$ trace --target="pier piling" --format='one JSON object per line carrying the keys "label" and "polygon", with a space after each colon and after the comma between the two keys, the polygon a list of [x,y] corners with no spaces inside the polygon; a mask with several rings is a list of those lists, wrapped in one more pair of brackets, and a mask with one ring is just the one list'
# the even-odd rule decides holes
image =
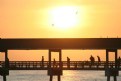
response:
{"label": "pier piling", "polygon": [[[117,76],[119,75],[119,71],[117,67],[118,67],[117,64],[117,58],[118,54],[117,53],[117,49],[106,49],[106,63],[105,76],[107,76],[107,81],[110,81],[110,77],[113,76],[114,77],[114,81],[117,81]],[[111,66],[110,68],[109,65],[109,52],[115,52],[115,67]]]}
{"label": "pier piling", "polygon": [[3,81],[6,81],[6,75],[3,75]]}
{"label": "pier piling", "polygon": [[[50,81],[53,81],[53,76],[57,76],[58,79],[56,80],[61,81],[62,69],[62,58],[61,49],[50,49],[49,52],[49,65],[48,74],[50,77]],[[56,64],[52,66],[51,63],[52,62],[51,59],[51,52],[59,52],[59,62],[57,66],[59,67],[55,67]]]}

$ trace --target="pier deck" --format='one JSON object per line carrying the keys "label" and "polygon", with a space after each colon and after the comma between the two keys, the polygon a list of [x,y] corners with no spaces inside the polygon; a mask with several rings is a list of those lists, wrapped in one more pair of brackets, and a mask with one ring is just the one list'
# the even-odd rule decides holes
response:
{"label": "pier deck", "polygon": [[[105,70],[106,62],[107,61],[101,61],[100,63],[97,61],[93,62],[95,63],[93,64],[92,65],[90,61],[86,62],[88,61],[70,61],[70,63],[68,66],[67,61],[63,61],[62,63],[63,63],[62,69],[65,70]],[[9,70],[48,70],[48,66],[49,62],[48,61],[44,61],[44,62],[43,66],[41,61],[10,61],[9,64]],[[114,61],[110,61],[109,64],[110,67],[113,67],[111,66],[115,67],[115,62]],[[4,67],[4,61],[1,61],[0,66],[0,67]],[[117,65],[120,67],[118,67],[120,71],[121,69],[121,63]],[[57,61],[56,63],[58,64],[60,62]],[[51,63],[52,65],[53,67],[53,62]]]}

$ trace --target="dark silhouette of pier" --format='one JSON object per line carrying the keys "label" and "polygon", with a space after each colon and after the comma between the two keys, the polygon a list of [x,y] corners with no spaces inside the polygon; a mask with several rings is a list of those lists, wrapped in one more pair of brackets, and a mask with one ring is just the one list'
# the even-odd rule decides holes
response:
{"label": "dark silhouette of pier", "polygon": [[19,39],[1,39],[0,42],[0,48],[1,52],[3,50],[32,50],[36,49],[35,50],[39,49],[40,50],[45,49],[49,50],[47,49],[63,49],[61,50],[65,49],[69,50],[69,49],[71,50],[78,49],[82,50],[80,49],[96,49],[94,50],[99,49],[97,50],[104,49],[121,49],[121,38],[45,38],[37,39],[39,38],[31,39],[21,39],[17,38]]}
{"label": "dark silhouette of pier", "polygon": [[[85,49],[89,49],[102,50],[106,50],[106,62],[103,63],[101,60],[100,64],[101,62],[101,65],[97,66],[94,64],[99,64],[99,61],[98,63],[94,62],[91,62],[91,65],[87,68],[91,68],[91,69],[95,67],[99,69],[101,67],[103,67],[103,70],[105,70],[105,76],[107,76],[107,81],[110,81],[110,77],[112,76],[114,77],[114,81],[117,81],[117,76],[119,75],[120,65],[119,67],[118,56],[117,50],[120,49],[121,49],[121,38],[44,38],[42,39],[0,39],[0,52],[4,52],[5,54],[5,62],[4,62],[2,67],[0,67],[0,75],[3,76],[3,81],[6,81],[6,76],[9,75],[9,70],[13,67],[15,67],[12,69],[18,68],[22,68],[20,67],[22,66],[15,62],[16,63],[12,63],[14,64],[18,64],[14,66],[12,64],[11,60],[9,63],[8,52],[8,50],[42,50],[44,49],[49,50],[48,56],[49,61],[48,62],[48,66],[46,65],[47,66],[48,74],[50,77],[50,81],[52,81],[53,77],[54,76],[58,76],[58,81],[62,81],[61,80],[60,76],[63,74],[64,65],[64,62],[62,60],[62,54],[61,50],[65,49],[67,50],[71,50],[80,49],[78,50]],[[58,52],[59,54],[59,58],[58,65],[57,67],[53,67],[51,58],[52,52]],[[109,56],[109,52],[114,52],[115,56],[115,61],[110,66]],[[75,63],[71,63],[69,60],[70,64],[66,63],[68,65],[67,68],[70,69],[71,69],[73,64],[74,64],[74,68],[79,68],[77,62]],[[78,62],[80,63],[82,68],[84,69],[86,67],[85,62]],[[39,67],[37,66],[39,65],[34,65],[33,64],[34,70],[36,66]],[[28,66],[29,63],[32,64],[29,62],[30,63],[25,62],[27,65]],[[20,64],[24,65],[24,62],[20,63]],[[34,64],[38,63],[39,62],[35,62]],[[92,70],[96,70],[98,69],[94,69]],[[27,69],[27,67],[25,68]],[[102,65],[104,66],[101,66]]]}
{"label": "dark silhouette of pier", "polygon": [[[95,61],[93,65],[91,62],[91,61],[86,62],[88,61],[70,61],[69,65],[67,61],[62,61],[62,70],[99,70],[104,71],[106,68],[106,61],[101,61],[99,64],[99,61]],[[49,66],[49,61],[44,61],[42,64],[42,61],[9,61],[9,70],[48,70],[49,69],[48,64]],[[115,67],[115,61],[109,61],[108,65],[110,66],[108,67]],[[5,67],[5,62],[3,61],[0,62],[0,67]],[[55,62],[53,60],[51,63],[52,66],[60,64],[59,63],[59,61],[56,61],[56,64],[52,64]],[[118,63],[118,68],[120,72],[121,69],[121,61],[119,65]]]}

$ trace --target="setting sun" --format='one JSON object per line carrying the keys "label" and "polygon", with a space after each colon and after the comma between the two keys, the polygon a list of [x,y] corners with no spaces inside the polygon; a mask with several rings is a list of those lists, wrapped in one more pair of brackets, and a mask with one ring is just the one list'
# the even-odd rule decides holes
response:
{"label": "setting sun", "polygon": [[76,25],[78,21],[78,11],[76,7],[66,6],[62,7],[59,7],[55,8],[51,11],[52,17],[52,26],[54,26],[58,28],[63,29],[69,28],[75,26],[76,26]]}

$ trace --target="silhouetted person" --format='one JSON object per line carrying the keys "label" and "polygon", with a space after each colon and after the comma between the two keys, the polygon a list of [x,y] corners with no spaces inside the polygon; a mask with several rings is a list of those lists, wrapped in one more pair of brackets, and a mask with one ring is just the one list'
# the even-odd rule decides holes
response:
{"label": "silhouetted person", "polygon": [[121,60],[120,55],[118,59],[117,60],[117,64],[119,69]]}
{"label": "silhouetted person", "polygon": [[42,56],[42,61],[41,59],[42,65],[42,69],[44,66],[44,56]]}
{"label": "silhouetted person", "polygon": [[98,60],[98,66],[100,64],[101,60],[99,56],[97,56]]}
{"label": "silhouetted person", "polygon": [[93,65],[95,60],[93,56],[91,55],[90,57],[91,65]]}
{"label": "silhouetted person", "polygon": [[53,68],[56,67],[56,61],[54,57],[53,64]]}
{"label": "silhouetted person", "polygon": [[120,62],[121,60],[120,55],[118,59]]}
{"label": "silhouetted person", "polygon": [[67,57],[67,68],[70,68],[70,59],[71,58]]}
{"label": "silhouetted person", "polygon": [[5,67],[8,68],[9,68],[9,60],[10,59],[6,58]]}

